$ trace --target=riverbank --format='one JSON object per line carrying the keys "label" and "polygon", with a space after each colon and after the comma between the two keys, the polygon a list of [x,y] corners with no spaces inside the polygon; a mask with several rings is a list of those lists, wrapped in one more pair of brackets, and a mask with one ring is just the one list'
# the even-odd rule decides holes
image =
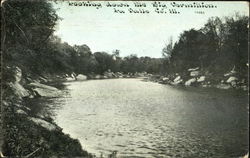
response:
{"label": "riverbank", "polygon": [[215,88],[227,90],[228,89],[233,89],[247,91],[248,89],[248,79],[244,76],[241,75],[233,69],[229,72],[222,74],[216,74],[202,70],[198,67],[195,68],[191,68],[181,73],[175,73],[164,75],[156,74],[152,74],[145,72],[128,73],[126,74],[119,72],[111,72],[110,70],[105,72],[102,75],[98,74],[90,74],[86,75],[80,74],[77,75],[73,73],[69,76],[68,74],[63,75],[65,81],[89,80],[102,79],[127,78],[143,78],[145,82],[146,81],[156,82],[162,84],[166,84],[174,86],[196,87],[209,88]]}
{"label": "riverbank", "polygon": [[23,157],[27,158],[38,157],[79,157],[90,158],[93,156],[83,149],[78,140],[72,138],[68,135],[63,133],[62,130],[49,115],[43,115],[36,113],[31,109],[35,109],[39,108],[37,104],[29,105],[30,103],[26,101],[35,98],[48,98],[59,97],[60,93],[59,89],[48,85],[54,80],[61,80],[62,78],[58,76],[51,77],[49,80],[42,77],[31,78],[27,77],[23,77],[22,70],[16,67],[9,71],[14,74],[13,80],[10,82],[6,82],[3,86],[3,96],[1,112],[2,114],[2,127],[3,141],[1,145],[1,152],[4,157]]}
{"label": "riverbank", "polygon": [[[74,81],[78,81],[98,79],[127,78],[144,78],[145,80],[157,82],[163,84],[168,84],[176,86],[178,85],[183,86],[200,86],[205,87],[204,84],[212,81],[205,77],[205,81],[200,84],[194,84],[193,82],[189,85],[185,84],[191,76],[186,76],[186,78],[181,75],[177,74],[174,76],[166,76],[154,75],[146,73],[126,74],[120,73],[120,77],[117,73],[107,72],[102,75],[95,74],[87,75],[80,74],[74,77],[70,77],[66,75],[58,74],[60,75],[47,75],[32,77],[23,76],[22,72],[19,68],[15,68],[14,76],[14,80],[8,84],[5,94],[7,96],[3,103],[4,111],[3,119],[4,119],[3,129],[5,129],[4,137],[3,152],[4,156],[36,157],[60,157],[64,156],[75,157],[93,157],[88,152],[83,150],[81,145],[78,140],[70,138],[70,136],[63,133],[61,128],[55,124],[54,120],[48,115],[34,112],[34,109],[43,108],[43,102],[39,108],[37,104],[32,104],[26,100],[31,100],[34,98],[47,98],[60,97],[61,93],[60,84],[55,87],[55,83],[66,81],[70,78]],[[203,76],[201,74],[195,77],[197,82]],[[178,80],[182,80],[179,84],[175,84]],[[212,87],[214,83],[213,83],[206,87]],[[165,78],[169,77],[169,79]]]}
{"label": "riverbank", "polygon": [[150,81],[155,82],[162,84],[166,84],[174,86],[194,87],[211,88],[215,88],[227,90],[230,89],[234,89],[239,90],[248,91],[248,80],[240,76],[236,71],[232,70],[230,72],[223,74],[215,74],[207,72],[201,71],[199,67],[195,67],[197,68],[191,68],[182,73],[177,73],[163,76],[161,75],[153,75],[144,80],[146,81]]}

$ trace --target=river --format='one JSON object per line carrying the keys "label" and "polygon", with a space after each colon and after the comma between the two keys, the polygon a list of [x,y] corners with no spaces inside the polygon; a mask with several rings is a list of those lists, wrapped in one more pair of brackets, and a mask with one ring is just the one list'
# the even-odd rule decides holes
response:
{"label": "river", "polygon": [[168,158],[180,157],[199,158],[203,157],[220,158],[226,158],[235,157],[246,154],[248,150],[248,98],[246,94],[238,91],[229,91],[214,89],[190,88],[178,88],[151,82],[145,82],[140,79],[110,79],[106,80],[92,80],[80,82],[65,82],[64,96],[59,98],[55,98],[49,104],[54,107],[55,116],[54,117],[56,123],[63,128],[63,132],[70,134],[71,137],[76,138],[81,142],[83,148],[89,152],[100,156],[101,154],[106,155],[114,151],[118,151],[118,156],[123,157],[164,157]]}

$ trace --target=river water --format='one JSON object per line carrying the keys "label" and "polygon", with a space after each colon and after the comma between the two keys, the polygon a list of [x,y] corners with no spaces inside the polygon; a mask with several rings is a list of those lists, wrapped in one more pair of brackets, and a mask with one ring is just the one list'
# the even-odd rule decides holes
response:
{"label": "river water", "polygon": [[123,157],[167,157],[172,158],[176,157],[199,158],[203,157],[220,158],[226,158],[235,157],[246,154],[248,150],[248,99],[247,95],[240,92],[210,89],[192,88],[178,88],[151,82],[145,82],[139,79],[112,79],[108,80],[92,80],[81,82],[72,82],[64,83],[66,86],[63,97],[53,99],[50,106],[55,106],[54,111],[56,115],[54,117],[56,123],[63,128],[63,132],[70,134],[71,137],[79,139],[84,149],[99,156],[103,153],[105,156],[113,151],[118,151],[118,156]]}

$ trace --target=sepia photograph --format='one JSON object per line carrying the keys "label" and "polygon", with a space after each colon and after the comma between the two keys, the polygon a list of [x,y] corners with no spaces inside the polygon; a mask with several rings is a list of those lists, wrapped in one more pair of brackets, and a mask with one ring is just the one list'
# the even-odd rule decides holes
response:
{"label": "sepia photograph", "polygon": [[1,73],[0,144],[0,158],[249,158],[249,1],[104,1],[64,0],[1,0]]}

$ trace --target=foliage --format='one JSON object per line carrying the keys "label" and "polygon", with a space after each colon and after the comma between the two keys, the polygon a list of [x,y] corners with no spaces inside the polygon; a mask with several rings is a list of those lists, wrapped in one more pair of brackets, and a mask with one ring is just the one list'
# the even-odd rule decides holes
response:
{"label": "foliage", "polygon": [[163,49],[165,54],[171,54],[168,62],[164,62],[167,68],[169,73],[178,72],[182,72],[190,68],[195,67],[200,67],[204,71],[209,71],[215,74],[221,74],[229,71],[233,68],[242,75],[246,77],[247,73],[248,53],[248,17],[236,14],[235,17],[227,17],[223,19],[217,18],[219,17],[210,18],[204,26],[204,27],[198,30],[193,29],[185,31],[181,34],[179,39],[174,45],[172,50],[169,49],[171,44],[171,42]]}

